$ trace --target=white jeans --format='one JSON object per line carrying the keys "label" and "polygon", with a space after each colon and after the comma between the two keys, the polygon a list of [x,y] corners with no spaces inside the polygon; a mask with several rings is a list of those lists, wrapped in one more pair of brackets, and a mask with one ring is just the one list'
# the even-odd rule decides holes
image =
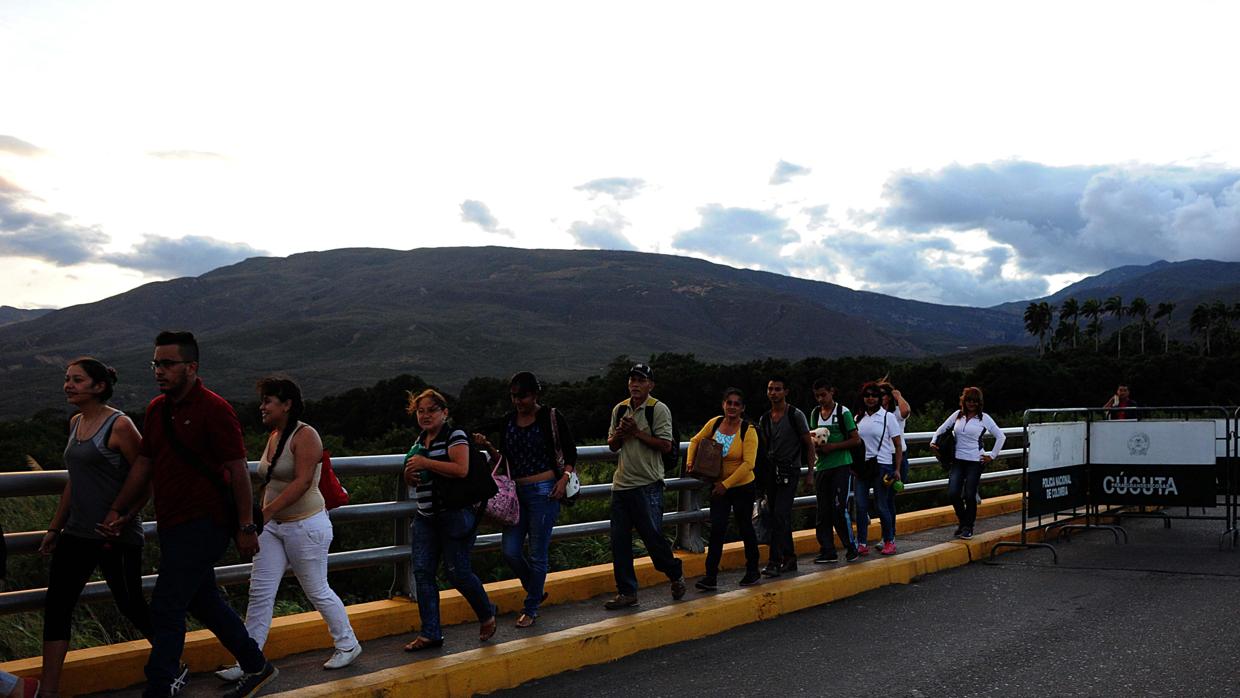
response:
{"label": "white jeans", "polygon": [[266,524],[259,540],[261,551],[254,557],[245,625],[250,636],[262,649],[267,639],[273,615],[276,593],[287,566],[291,566],[306,596],[326,621],[336,649],[349,650],[358,644],[343,603],[328,584],[327,573],[328,552],[333,536],[333,527],[325,510],[306,519],[282,524],[274,520]]}

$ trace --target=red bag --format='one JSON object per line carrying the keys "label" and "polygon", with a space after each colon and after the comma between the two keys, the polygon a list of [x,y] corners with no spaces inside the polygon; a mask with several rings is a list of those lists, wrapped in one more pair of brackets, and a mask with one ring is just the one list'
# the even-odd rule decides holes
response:
{"label": "red bag", "polygon": [[347,490],[342,486],[330,464],[330,452],[324,449],[322,457],[322,464],[319,483],[319,488],[328,511],[349,503],[349,495]]}

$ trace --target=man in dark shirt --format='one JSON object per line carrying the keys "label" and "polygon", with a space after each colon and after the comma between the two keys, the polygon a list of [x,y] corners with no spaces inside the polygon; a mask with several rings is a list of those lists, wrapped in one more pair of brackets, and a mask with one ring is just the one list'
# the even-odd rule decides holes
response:
{"label": "man in dark shirt", "polygon": [[792,511],[802,465],[812,469],[814,462],[814,450],[807,419],[803,412],[787,402],[787,381],[780,375],[768,380],[767,395],[772,407],[759,418],[759,426],[765,436],[769,480],[767,484],[771,510],[771,538],[767,565],[761,573],[768,577],[779,576],[782,572],[796,570],[797,558],[792,536]]}
{"label": "man in dark shirt", "polygon": [[144,697],[176,695],[183,687],[184,677],[178,666],[184,645],[187,611],[211,631],[237,660],[246,675],[225,695],[231,698],[254,695],[278,673],[248,634],[242,621],[220,595],[213,570],[234,535],[239,554],[248,557],[258,552],[257,525],[252,519],[251,490],[244,443],[237,415],[224,399],[204,387],[198,375],[198,346],[191,332],[161,332],[156,339],[152,367],[161,395],[153,399],[146,410],[142,451],[103,526],[110,528],[152,479],[161,559],[151,605],[153,630],[151,654],[145,670],[148,681]]}

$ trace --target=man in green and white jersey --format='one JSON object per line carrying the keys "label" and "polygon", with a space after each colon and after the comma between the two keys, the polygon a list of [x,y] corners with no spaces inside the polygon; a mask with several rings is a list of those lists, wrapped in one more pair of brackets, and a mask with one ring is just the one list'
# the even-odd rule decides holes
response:
{"label": "man in green and white jersey", "polygon": [[850,563],[859,557],[851,535],[851,527],[848,517],[848,498],[852,490],[850,466],[852,462],[850,449],[861,442],[854,419],[849,410],[835,402],[835,388],[825,379],[818,379],[813,385],[813,393],[818,406],[811,414],[810,429],[826,428],[830,434],[825,442],[815,438],[815,448],[818,455],[814,470],[814,484],[817,508],[816,535],[820,548],[819,554],[813,561],[818,564],[838,562],[839,558],[835,548],[832,527],[846,549],[846,558]]}

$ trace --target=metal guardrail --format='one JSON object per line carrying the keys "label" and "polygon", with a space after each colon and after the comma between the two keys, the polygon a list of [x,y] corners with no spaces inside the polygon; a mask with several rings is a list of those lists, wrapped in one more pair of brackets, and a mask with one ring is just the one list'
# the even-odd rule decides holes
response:
{"label": "metal guardrail", "polygon": [[[402,500],[406,489],[398,486],[398,501],[346,505],[328,512],[333,524],[381,520],[394,521],[394,544],[390,546],[329,553],[328,568],[333,571],[391,564],[397,565],[397,580],[407,580],[410,557],[408,528],[416,507],[413,502]],[[709,508],[703,509],[700,494],[704,485],[698,479],[678,477],[665,480],[666,490],[680,493],[678,510],[664,513],[663,524],[677,526],[677,545],[696,552],[702,550],[701,524],[709,519]],[[68,479],[67,471],[0,473],[0,497],[59,495]],[[402,454],[332,457],[332,467],[342,478],[377,475],[399,477],[405,460]],[[46,588],[0,592],[0,615],[42,609]],[[556,525],[550,535],[554,541],[609,533],[610,523],[606,520]],[[35,554],[46,531],[8,533],[3,538],[11,554]],[[217,580],[221,585],[249,581],[251,563],[216,567]],[[578,447],[578,463],[613,461],[615,454],[604,445]],[[110,599],[110,593],[105,582],[87,583],[80,599],[89,602]],[[947,488],[947,479],[907,483],[904,493],[928,492]],[[602,499],[610,496],[611,484],[595,484],[582,486],[579,499]],[[498,551],[500,543],[500,533],[479,535],[475,547],[476,551]],[[1020,477],[1023,471],[1018,468],[984,473],[981,481],[990,482]],[[905,434],[906,445],[929,444],[932,431]],[[815,496],[809,495],[794,499],[794,509],[815,507]],[[1023,448],[1001,450],[1000,460],[1022,458]],[[910,467],[922,467],[938,462],[932,457],[910,458]],[[155,522],[149,521],[142,524],[147,538],[156,538]],[[1023,437],[1023,427],[1002,428],[1007,437]],[[157,575],[147,575],[143,577],[143,590],[151,592]],[[257,478],[257,462],[250,462],[251,477]],[[680,444],[682,456],[687,450],[688,442]]]}

